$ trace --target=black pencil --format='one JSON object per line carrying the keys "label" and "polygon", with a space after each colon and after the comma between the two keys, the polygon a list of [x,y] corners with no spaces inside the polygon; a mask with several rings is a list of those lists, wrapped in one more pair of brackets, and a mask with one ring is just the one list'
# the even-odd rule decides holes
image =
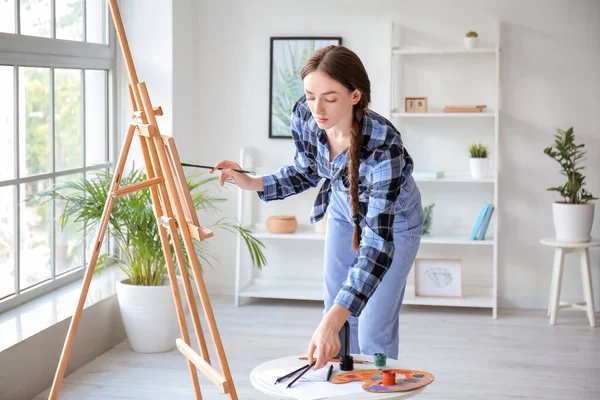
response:
{"label": "black pencil", "polygon": [[328,371],[327,378],[327,379],[325,380],[330,381],[331,375],[332,377],[333,368],[333,364],[331,364]]}
{"label": "black pencil", "polygon": [[277,379],[274,384],[276,384],[285,379],[309,366],[310,365],[306,365],[304,366],[303,366],[294,371],[293,371],[288,374]]}
{"label": "black pencil", "polygon": [[303,371],[291,382],[290,382],[286,388],[286,389],[289,388],[312,367],[315,365],[316,361],[315,359],[312,363],[305,367],[304,371]]}
{"label": "black pencil", "polygon": [[[181,163],[182,166],[186,166],[191,167],[208,169],[212,169],[215,167],[211,166],[202,165],[186,163]],[[254,175],[255,173],[256,172],[243,170],[237,169],[233,169],[233,171],[241,173],[246,173]],[[218,168],[218,170],[222,170],[224,168]]]}

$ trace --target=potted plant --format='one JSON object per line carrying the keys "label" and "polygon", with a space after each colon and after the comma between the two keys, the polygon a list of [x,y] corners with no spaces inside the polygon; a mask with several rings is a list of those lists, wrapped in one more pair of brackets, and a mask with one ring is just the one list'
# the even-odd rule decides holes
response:
{"label": "potted plant", "polygon": [[[157,224],[153,209],[149,190],[141,190],[116,199],[109,221],[107,232],[114,240],[119,251],[116,255],[102,254],[97,265],[100,270],[109,261],[114,261],[128,278],[117,284],[117,297],[127,335],[133,351],[149,353],[169,351],[175,348],[175,339],[180,336],[178,323]],[[63,229],[70,219],[77,223],[95,238],[112,180],[113,174],[108,171],[101,171],[81,181],[71,181],[35,196],[44,200],[57,199],[65,206],[59,214]],[[186,178],[195,210],[219,211],[217,204],[227,199],[210,195],[208,186],[219,178],[199,175],[194,175]],[[249,232],[237,223],[221,219],[208,229],[220,228],[242,236],[250,253],[254,267],[259,268],[266,264],[262,249],[264,245]],[[208,249],[208,243],[193,239],[195,251],[201,263],[209,265],[218,258]],[[135,167],[121,179],[121,187],[146,180],[146,173]],[[187,305],[181,281],[179,282],[183,304]],[[171,253],[176,266],[175,253],[171,242]],[[182,245],[187,264],[188,257]]]}
{"label": "potted plant", "polygon": [[485,177],[488,171],[489,167],[489,161],[488,157],[489,151],[488,147],[480,143],[474,143],[469,147],[470,159],[470,169],[471,175],[473,179],[481,179]]}
{"label": "potted plant", "polygon": [[471,31],[467,32],[464,38],[464,46],[468,49],[472,49],[477,47],[478,45],[478,35],[476,31]]}
{"label": "potted plant", "polygon": [[424,207],[424,222],[422,228],[422,232],[421,230],[422,235],[426,236],[431,234],[432,218],[432,214],[433,208],[435,205],[435,203],[431,203]]}
{"label": "potted plant", "polygon": [[587,242],[591,240],[591,232],[594,216],[594,204],[589,201],[598,199],[584,189],[585,177],[581,171],[585,168],[582,164],[586,153],[583,149],[585,144],[575,144],[575,134],[572,126],[566,131],[557,128],[554,145],[544,149],[544,153],[559,163],[562,169],[561,173],[567,179],[564,185],[548,188],[547,191],[557,191],[563,197],[562,201],[553,202],[553,217],[556,240],[567,242]]}

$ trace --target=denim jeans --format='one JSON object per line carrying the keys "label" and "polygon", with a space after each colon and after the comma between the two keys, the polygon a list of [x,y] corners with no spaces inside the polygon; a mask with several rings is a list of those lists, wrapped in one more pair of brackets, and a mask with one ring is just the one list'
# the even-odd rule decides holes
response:
{"label": "denim jeans", "polygon": [[[423,210],[420,192],[411,176],[395,204],[394,233],[394,244],[395,248],[392,263],[359,317],[350,316],[348,320],[351,328],[351,353],[371,355],[375,353],[385,353],[389,358],[397,359],[399,351],[399,314],[403,299],[407,277],[415,260],[421,239],[421,229],[423,222]],[[325,247],[324,292],[325,313],[330,309],[341,287],[347,279],[348,272],[357,254],[352,249],[352,238],[354,226],[351,215],[350,198],[347,192],[332,189],[328,211]]]}

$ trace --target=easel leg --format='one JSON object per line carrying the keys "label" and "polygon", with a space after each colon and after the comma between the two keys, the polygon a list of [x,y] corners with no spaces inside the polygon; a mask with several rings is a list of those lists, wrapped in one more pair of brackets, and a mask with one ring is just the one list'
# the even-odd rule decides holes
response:
{"label": "easel leg", "polygon": [[[233,382],[221,339],[202,275],[197,257],[195,253],[189,230],[184,228],[188,226],[182,206],[182,199],[179,198],[177,188],[173,179],[173,173],[171,169],[161,137],[155,137],[152,139],[161,143],[156,143],[152,148],[157,150],[160,164],[163,168],[162,174],[164,175],[169,197],[174,208],[175,214],[184,242],[190,261],[203,308],[209,327],[215,348],[223,374],[228,382]],[[144,82],[140,82],[138,85],[140,96],[145,110],[152,110],[153,108]],[[152,112],[146,113],[151,125],[157,126],[157,122]],[[231,384],[230,397],[233,400],[238,400],[234,384]]]}
{"label": "easel leg", "polygon": [[[189,335],[182,304],[176,275],[169,243],[169,239],[163,226],[159,222],[159,233],[164,254],[172,292],[175,305],[181,334],[184,341],[189,344]],[[144,137],[140,136],[140,142],[145,161],[147,168],[147,174],[149,178],[156,176],[158,164],[151,161],[151,152],[148,151],[148,146],[146,140],[152,140]],[[195,394],[197,400],[201,400],[202,397],[196,368],[192,362],[188,360],[187,362]],[[153,210],[158,222],[158,218],[162,216],[162,210],[158,208],[161,204],[158,191],[156,187],[151,187],[151,193]],[[167,209],[167,215],[170,215],[170,207],[166,195],[166,191],[164,187],[164,182],[160,186],[163,201],[162,205]],[[175,241],[179,239],[175,235],[173,244],[178,245]]]}
{"label": "easel leg", "polygon": [[75,312],[71,320],[69,328],[51,390],[49,396],[49,400],[56,400],[61,387],[70,354],[79,323],[80,317],[83,310],[93,275],[95,271],[101,247],[109,222],[115,199],[111,194],[116,192],[119,186],[125,164],[130,148],[135,131],[135,127],[130,125],[121,150],[119,161],[114,174],[109,195],[105,204],[100,224],[98,228],[95,244],[83,281],[79,299],[76,308]]}

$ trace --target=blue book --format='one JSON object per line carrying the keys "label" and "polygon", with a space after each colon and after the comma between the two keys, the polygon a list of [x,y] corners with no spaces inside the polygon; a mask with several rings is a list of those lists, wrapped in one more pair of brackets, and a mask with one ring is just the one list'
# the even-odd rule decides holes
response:
{"label": "blue book", "polygon": [[484,219],[482,223],[481,229],[477,237],[477,240],[484,240],[494,209],[494,205],[492,204],[491,203],[487,209]]}
{"label": "blue book", "polygon": [[489,206],[487,203],[484,203],[472,231],[470,236],[469,239],[472,240],[476,240],[477,236],[477,234],[486,214],[487,210]]}

